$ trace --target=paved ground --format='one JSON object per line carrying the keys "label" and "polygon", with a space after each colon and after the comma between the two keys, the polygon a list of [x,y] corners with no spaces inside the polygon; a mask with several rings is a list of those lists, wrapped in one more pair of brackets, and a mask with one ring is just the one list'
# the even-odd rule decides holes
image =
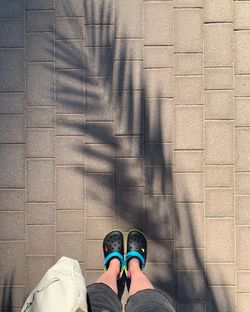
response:
{"label": "paved ground", "polygon": [[102,270],[101,242],[105,233],[114,228],[120,228],[125,232],[134,227],[142,229],[149,239],[149,250],[147,272],[157,287],[171,296],[179,312],[217,312],[245,312],[250,310],[250,44],[250,1],[214,0],[177,0],[171,1],[113,0],[68,0],[0,0],[0,259],[0,294],[3,308],[10,304],[19,311],[24,299],[49,267],[63,255],[78,259],[88,283],[93,282]]}

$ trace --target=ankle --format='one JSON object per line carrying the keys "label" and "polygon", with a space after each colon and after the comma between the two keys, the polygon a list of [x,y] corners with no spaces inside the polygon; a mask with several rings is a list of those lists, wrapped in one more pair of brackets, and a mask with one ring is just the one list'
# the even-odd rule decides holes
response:
{"label": "ankle", "polygon": [[128,270],[129,271],[131,275],[143,273],[140,267],[140,263],[138,259],[137,258],[133,258],[129,261]]}
{"label": "ankle", "polygon": [[114,258],[110,261],[109,266],[107,271],[111,273],[116,274],[118,277],[118,275],[120,272],[120,261],[116,258]]}

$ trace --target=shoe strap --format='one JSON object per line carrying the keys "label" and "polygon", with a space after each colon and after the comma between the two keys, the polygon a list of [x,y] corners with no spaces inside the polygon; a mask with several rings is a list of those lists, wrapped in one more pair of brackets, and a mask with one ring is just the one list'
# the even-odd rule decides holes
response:
{"label": "shoe strap", "polygon": [[137,258],[139,261],[141,265],[142,270],[144,270],[145,265],[145,261],[143,257],[139,252],[135,251],[131,251],[127,253],[126,256],[126,264],[128,264],[128,260],[132,258],[133,257]]}
{"label": "shoe strap", "polygon": [[120,254],[122,253],[117,252],[113,252],[111,253],[106,257],[104,259],[104,269],[107,269],[107,263],[113,258],[118,258],[120,262],[121,266],[122,269],[124,266],[124,259],[122,255]]}

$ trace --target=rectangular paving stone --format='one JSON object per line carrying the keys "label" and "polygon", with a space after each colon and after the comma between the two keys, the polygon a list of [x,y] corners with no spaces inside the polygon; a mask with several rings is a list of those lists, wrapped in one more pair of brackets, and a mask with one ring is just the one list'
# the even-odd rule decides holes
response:
{"label": "rectangular paving stone", "polygon": [[83,25],[84,23],[83,18],[79,17],[66,17],[64,18],[56,18],[56,39],[82,39],[84,38]]}
{"label": "rectangular paving stone", "polygon": [[63,256],[69,257],[77,260],[78,261],[84,261],[84,244],[85,246],[84,239],[84,233],[69,233],[66,232],[62,233],[56,233],[56,260],[58,260]]}
{"label": "rectangular paving stone", "polygon": [[[51,225],[29,225],[31,226],[26,226],[26,245],[27,255],[32,255],[32,254],[36,255],[41,254],[49,254],[53,255],[55,252],[55,226]],[[43,239],[40,238],[42,237]]]}
{"label": "rectangular paving stone", "polygon": [[97,77],[88,77],[85,81],[85,116],[86,121],[107,121],[114,120],[114,105],[112,95],[112,79],[108,78],[101,77],[95,78]]}
{"label": "rectangular paving stone", "polygon": [[86,172],[113,172],[114,168],[114,149],[112,145],[108,144],[89,144],[85,145],[84,153],[86,161],[85,160]]}
{"label": "rectangular paving stone", "polygon": [[173,201],[173,196],[157,196],[145,196],[145,231],[146,235],[153,239],[174,239],[174,223],[175,217]]}
{"label": "rectangular paving stone", "polygon": [[175,107],[175,149],[203,149],[203,107],[197,107],[192,106],[192,107],[183,106],[181,107]]}
{"label": "rectangular paving stone", "polygon": [[235,33],[235,38],[236,58],[235,56],[236,72],[238,74],[249,74],[250,72],[250,57],[248,52],[250,47],[249,41],[250,39],[250,31],[238,31],[236,32]]}
{"label": "rectangular paving stone", "polygon": [[204,247],[204,203],[176,203],[175,206],[176,211],[175,232],[175,248],[195,248]]}
{"label": "rectangular paving stone", "polygon": [[27,256],[27,290],[31,292],[33,288],[36,287],[44,275],[55,263],[55,261],[54,256]]}
{"label": "rectangular paving stone", "polygon": [[144,49],[144,68],[160,68],[173,67],[173,47],[171,46],[163,46],[165,47],[159,46],[145,46]]}
{"label": "rectangular paving stone", "polygon": [[173,99],[159,98],[154,99],[152,98],[146,98],[145,101],[145,133],[144,137],[146,142],[155,143],[169,143],[173,142],[173,120],[174,118]]}
{"label": "rectangular paving stone", "polygon": [[233,22],[234,14],[233,2],[229,0],[223,0],[219,2],[215,0],[205,0],[205,22]]}
{"label": "rectangular paving stone", "polygon": [[56,135],[69,136],[83,136],[84,134],[84,115],[80,114],[67,114],[69,115],[63,114],[57,114],[56,117]]}
{"label": "rectangular paving stone", "polygon": [[122,157],[120,158],[127,157],[139,158],[143,157],[144,151],[144,138],[141,136],[122,136],[124,135],[118,136],[119,135],[115,136],[115,143],[114,148],[115,146],[115,157]]}
{"label": "rectangular paving stone", "polygon": [[22,115],[1,115],[0,118],[0,143],[25,143],[24,126],[24,116]]}
{"label": "rectangular paving stone", "polygon": [[[141,39],[126,38],[124,39],[115,39],[114,46],[114,60],[118,61],[121,60],[128,60],[126,61],[133,60],[143,60],[143,40]],[[144,58],[145,60],[145,55]]]}
{"label": "rectangular paving stone", "polygon": [[248,98],[240,98],[238,97],[237,96],[235,106],[236,104],[235,111],[235,120],[236,126],[250,126],[250,99]]}
{"label": "rectangular paving stone", "polygon": [[207,264],[206,269],[207,267],[208,284],[211,285],[217,286],[222,285],[222,286],[227,285],[235,285],[235,264],[223,264],[217,263],[215,264]]}
{"label": "rectangular paving stone", "polygon": [[24,93],[19,92],[17,93],[0,93],[0,113],[3,114],[22,114],[24,111],[24,106],[25,98]]}
{"label": "rectangular paving stone", "polygon": [[175,200],[178,202],[203,202],[204,190],[204,181],[203,174],[199,173],[176,173],[175,176]]}
{"label": "rectangular paving stone", "polygon": [[235,1],[234,4],[234,14],[235,12],[234,19],[234,25],[235,29],[250,29],[250,22],[248,16],[249,18],[250,10],[250,5],[248,1]]}
{"label": "rectangular paving stone", "polygon": [[24,4],[22,1],[18,0],[8,1],[10,0],[2,0],[1,3],[0,19],[1,18],[14,18],[23,17],[24,13]]}
{"label": "rectangular paving stone", "polygon": [[232,121],[205,121],[205,141],[206,153],[205,157],[206,164],[234,164],[234,134],[233,125],[234,125]]}
{"label": "rectangular paving stone", "polygon": [[19,240],[24,239],[25,231],[25,219],[24,212],[15,212],[13,211],[9,212],[5,212],[1,211],[0,214],[0,228],[1,226],[0,239],[3,240]]}
{"label": "rectangular paving stone", "polygon": [[250,226],[237,226],[236,229],[236,263],[237,269],[246,270],[250,268]]}
{"label": "rectangular paving stone", "polygon": [[235,200],[236,218],[236,224],[241,225],[250,225],[250,216],[249,211],[250,197],[248,196],[235,196]]}
{"label": "rectangular paving stone", "polygon": [[203,32],[202,28],[203,24],[203,15],[201,9],[176,9],[174,13],[175,23],[174,21],[175,27],[175,39],[174,46],[175,52],[203,52]]}
{"label": "rectangular paving stone", "polygon": [[229,286],[215,286],[213,287],[207,287],[206,296],[206,303],[207,301],[206,310],[207,312],[211,312],[216,310],[219,306],[222,310],[223,311],[227,311],[231,312],[235,311],[236,307],[236,300],[235,287]]}
{"label": "rectangular paving stone", "polygon": [[64,114],[68,113],[73,114],[84,113],[84,89],[83,85],[84,79],[84,75],[83,70],[79,69],[58,69],[56,72],[56,112]]}
{"label": "rectangular paving stone", "polygon": [[84,59],[83,54],[83,40],[81,39],[62,39],[60,40],[56,40],[55,47],[55,67],[58,68],[82,68]]}
{"label": "rectangular paving stone", "polygon": [[[206,219],[206,255],[207,253],[206,261],[209,263],[226,262],[230,263],[235,261],[235,250],[234,227],[234,219]],[[227,240],[224,238],[227,237]],[[220,247],[223,246],[223,249]]]}
{"label": "rectangular paving stone", "polygon": [[87,240],[86,243],[86,269],[89,270],[100,270],[103,268],[103,264],[101,259],[102,245],[102,240]]}
{"label": "rectangular paving stone", "polygon": [[55,189],[54,184],[54,173],[55,167],[54,160],[28,160],[27,163],[27,202],[54,202],[54,193]]}
{"label": "rectangular paving stone", "polygon": [[211,68],[209,69],[205,69],[204,80],[204,84],[205,90],[221,90],[225,89],[225,90],[229,89],[233,89],[233,69],[231,68]]}
{"label": "rectangular paving stone", "polygon": [[[25,243],[20,241],[21,242],[6,241],[2,241],[0,244],[0,249],[1,257],[0,259],[1,271],[0,275],[1,281],[4,281],[6,277],[11,275],[12,274],[13,274],[13,284],[24,284],[25,280],[25,272],[24,268],[26,263],[25,247]],[[16,273],[14,275],[13,272],[14,272]]]}
{"label": "rectangular paving stone", "polygon": [[234,217],[234,190],[232,189],[221,188],[219,189],[206,189],[205,194],[205,206],[206,204],[205,212],[205,216],[208,217]]}
{"label": "rectangular paving stone", "polygon": [[37,203],[33,204],[27,204],[26,209],[26,224],[31,225],[54,225],[55,223],[55,206],[54,204],[42,203]]}
{"label": "rectangular paving stone", "polygon": [[185,53],[179,54],[179,53],[174,55],[174,61],[175,75],[183,75],[181,76],[190,75],[202,75],[203,73],[203,54],[201,53]]}
{"label": "rectangular paving stone", "polygon": [[56,164],[64,165],[68,164],[75,165],[81,164],[82,166],[84,163],[84,137],[82,136],[57,136],[56,139]]}
{"label": "rectangular paving stone", "polygon": [[232,66],[233,64],[233,24],[217,23],[213,23],[211,24],[205,24],[204,33],[205,42],[204,49],[205,57],[204,62],[206,67]]}
{"label": "rectangular paving stone", "polygon": [[108,232],[112,231],[114,227],[113,224],[114,222],[113,217],[93,217],[91,218],[87,218],[86,221],[86,238],[89,239],[97,239],[102,240]]}
{"label": "rectangular paving stone", "polygon": [[[86,75],[87,77],[94,76],[99,76],[110,77],[114,75],[113,70],[113,65],[114,55],[113,48],[109,47],[86,47],[85,50],[86,52],[85,57],[86,71]],[[118,66],[117,70],[122,67]]]}
{"label": "rectangular paving stone", "polygon": [[54,128],[55,126],[55,120],[54,107],[50,106],[33,106],[35,107],[29,106],[31,107],[27,107],[26,124],[27,128]]}
{"label": "rectangular paving stone", "polygon": [[27,61],[49,61],[53,62],[54,60],[54,34],[52,33],[27,33],[26,39],[27,57]]}
{"label": "rectangular paving stone", "polygon": [[173,69],[169,68],[165,68],[167,69],[147,69],[144,71],[145,79],[146,97],[155,97],[153,98],[162,97],[173,97]]}
{"label": "rectangular paving stone", "polygon": [[1,167],[0,176],[0,188],[25,188],[25,159],[24,161],[25,154],[25,150],[24,145],[18,144],[0,144],[0,169]]}
{"label": "rectangular paving stone", "polygon": [[26,25],[26,32],[54,32],[54,11],[40,10],[38,11],[26,11],[25,19]]}
{"label": "rectangular paving stone", "polygon": [[200,248],[177,248],[175,252],[176,252],[176,269],[179,270],[203,270],[204,266],[205,257],[204,253],[204,249]]}
{"label": "rectangular paving stone", "polygon": [[68,1],[64,0],[56,0],[56,5],[55,7],[56,11],[55,11],[57,16],[83,16],[84,12],[84,5],[82,1],[76,0],[72,0]]}
{"label": "rectangular paving stone", "polygon": [[0,91],[24,91],[25,87],[25,81],[24,77],[25,73],[24,66],[24,60],[25,58],[24,49],[0,49],[0,69],[1,73],[0,82]]}
{"label": "rectangular paving stone", "polygon": [[234,117],[234,92],[229,90],[227,91],[222,90],[218,91],[205,91],[205,118],[208,119],[233,119]]}
{"label": "rectangular paving stone", "polygon": [[88,217],[113,217],[114,189],[113,191],[114,183],[114,179],[112,174],[106,173],[88,173],[86,177],[86,212]]}
{"label": "rectangular paving stone", "polygon": [[41,9],[39,10],[46,9],[54,9],[54,4],[55,0],[35,0],[37,1],[30,0],[26,0],[25,2],[26,6],[26,10],[36,10]]}
{"label": "rectangular paving stone", "polygon": [[227,187],[234,186],[234,167],[232,166],[226,166],[221,165],[217,166],[206,166],[205,169],[205,185],[208,187]]}
{"label": "rectangular paving stone", "polygon": [[173,162],[173,144],[169,144],[163,143],[165,144],[157,143],[148,143],[146,144],[145,145],[145,159],[144,163],[147,165],[157,165],[172,164]]}
{"label": "rectangular paving stone", "polygon": [[126,187],[139,186],[143,186],[143,163],[142,159],[138,158],[130,158],[124,159],[120,158],[119,160],[118,157],[115,161],[115,185],[118,187]]}
{"label": "rectangular paving stone", "polygon": [[196,7],[194,8],[201,7],[202,9],[203,5],[204,5],[202,0],[174,0],[174,7],[179,8]]}
{"label": "rectangular paving stone", "polygon": [[154,2],[156,3],[145,2],[144,5],[144,45],[169,45],[173,44],[173,2]]}
{"label": "rectangular paving stone", "polygon": [[85,277],[86,285],[90,285],[96,282],[101,275],[102,274],[102,270],[86,270],[85,273]]}
{"label": "rectangular paving stone", "polygon": [[0,190],[0,210],[9,211],[13,210],[18,211],[20,210],[21,211],[25,210],[25,194],[24,190],[9,190],[5,189],[7,190]]}
{"label": "rectangular paving stone", "polygon": [[69,210],[57,210],[56,215],[56,231],[59,232],[83,232],[84,230],[84,211],[82,210],[75,210],[77,211]]}
{"label": "rectangular paving stone", "polygon": [[112,145],[114,141],[114,130],[113,123],[111,122],[100,122],[96,123],[92,122],[90,123],[86,123],[85,127],[86,137],[86,143],[104,144],[108,144]]}
{"label": "rectangular paving stone", "polygon": [[[156,240],[158,241],[152,240],[148,240],[148,261],[151,262],[172,262],[173,258],[174,249],[173,240]],[[155,250],[159,251],[156,253],[153,251]]]}
{"label": "rectangular paving stone", "polygon": [[[114,62],[113,79],[113,86],[114,90],[129,90],[127,91],[139,90],[143,89],[144,78],[143,67],[143,62],[141,61],[132,61],[126,62],[116,61]],[[127,73],[129,74],[124,74]]]}
{"label": "rectangular paving stone", "polygon": [[115,127],[115,134],[122,135],[138,135],[143,134],[144,128],[144,110],[143,95],[141,91],[137,91],[131,92],[127,91],[123,91],[115,94],[115,108],[116,112]]}
{"label": "rectangular paving stone", "polygon": [[34,157],[34,158],[38,157],[42,158],[43,157],[54,157],[55,155],[55,132],[53,129],[45,130],[38,129],[40,130],[32,129],[30,129],[26,131],[26,157]]}
{"label": "rectangular paving stone", "polygon": [[250,302],[250,294],[248,293],[238,293],[237,296],[237,306],[238,312],[247,312],[249,308]]}
{"label": "rectangular paving stone", "polygon": [[114,27],[111,25],[85,25],[85,29],[84,27],[85,33],[85,46],[96,47],[96,46],[107,47],[113,47],[114,45]]}
{"label": "rectangular paving stone", "polygon": [[241,195],[250,195],[250,175],[247,171],[246,173],[236,172],[235,177],[235,190],[236,194]]}
{"label": "rectangular paving stone", "polygon": [[[147,263],[147,265],[145,269],[145,273],[153,284],[155,288],[156,289],[161,291],[162,293],[167,294],[172,303],[174,302],[175,290],[175,283],[174,268],[173,263],[160,263],[155,262],[151,263]],[[171,282],[168,283],[164,283],[164,278]],[[164,276],[163,278],[162,272],[164,272]]]}
{"label": "rectangular paving stone", "polygon": [[238,292],[250,292],[250,272],[248,271],[238,271],[237,274],[237,288]]}
{"label": "rectangular paving stone", "polygon": [[250,84],[250,75],[236,75],[235,78],[235,95],[238,96],[250,96],[250,90],[249,92]]}
{"label": "rectangular paving stone", "polygon": [[204,171],[203,166],[204,159],[203,152],[201,151],[175,151],[174,156],[175,161],[174,166],[174,171],[177,172],[202,172]]}
{"label": "rectangular paving stone", "polygon": [[85,0],[84,4],[85,16],[85,23],[88,24],[113,24],[113,0]]}
{"label": "rectangular paving stone", "polygon": [[174,100],[175,104],[203,104],[203,80],[202,76],[189,76],[191,77],[185,76],[187,77],[175,77],[174,80]]}
{"label": "rectangular paving stone", "polygon": [[148,165],[144,167],[145,173],[145,194],[148,195],[172,195],[173,193],[172,169],[172,167],[171,166],[161,165]]}
{"label": "rectangular paving stone", "polygon": [[0,47],[11,48],[23,48],[24,46],[24,20],[22,19],[18,19],[14,20],[14,19],[9,20],[3,19],[4,20],[0,20]]}
{"label": "rectangular paving stone", "polygon": [[28,64],[27,67],[27,104],[29,105],[38,106],[45,105],[47,106],[54,105],[54,66],[48,63],[41,63],[39,64]]}
{"label": "rectangular paving stone", "polygon": [[129,187],[127,188],[116,188],[115,193],[115,228],[120,228],[124,231],[128,231],[132,228],[137,228],[143,230],[144,226],[143,215],[144,215],[143,192],[143,187]]}
{"label": "rectangular paving stone", "polygon": [[139,38],[143,36],[143,0],[128,0],[125,2],[122,0],[118,0],[114,2],[114,10],[115,8],[114,16],[116,16],[116,29],[115,38]]}
{"label": "rectangular paving stone", "polygon": [[[176,281],[177,300],[180,302],[199,300],[200,301],[205,299],[205,286],[206,284],[205,279],[205,275],[203,271],[197,271],[199,270],[195,271],[179,271],[177,272]],[[191,283],[192,287],[189,287]]]}
{"label": "rectangular paving stone", "polygon": [[16,286],[12,285],[12,287],[6,285],[6,287],[1,286],[0,289],[0,297],[3,298],[6,296],[8,298],[10,298],[11,296],[12,302],[12,306],[13,312],[19,312],[22,307],[26,297],[26,287],[24,286]]}
{"label": "rectangular paving stone", "polygon": [[57,209],[84,209],[84,188],[85,184],[84,171],[82,167],[56,167],[56,180],[57,192],[56,196],[57,200]]}
{"label": "rectangular paving stone", "polygon": [[250,129],[246,128],[242,129],[236,129],[235,137],[236,159],[236,170],[239,171],[249,171],[250,169],[250,151],[249,147],[250,139]]}

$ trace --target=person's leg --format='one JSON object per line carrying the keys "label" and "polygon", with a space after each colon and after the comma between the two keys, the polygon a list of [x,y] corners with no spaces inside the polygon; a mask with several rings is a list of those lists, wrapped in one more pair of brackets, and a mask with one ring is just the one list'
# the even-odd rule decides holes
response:
{"label": "person's leg", "polygon": [[131,280],[131,282],[129,291],[129,295],[131,296],[137,292],[142,290],[149,289],[154,289],[154,288],[152,284],[141,269],[140,266],[139,261],[137,258],[133,258],[129,261],[128,268],[128,272],[130,276]]}
{"label": "person's leg", "polygon": [[117,259],[115,258],[110,261],[109,266],[106,272],[103,273],[96,282],[97,283],[101,283],[105,284],[111,288],[115,293],[116,295],[118,294],[117,283],[117,278],[120,272],[120,261]]}

